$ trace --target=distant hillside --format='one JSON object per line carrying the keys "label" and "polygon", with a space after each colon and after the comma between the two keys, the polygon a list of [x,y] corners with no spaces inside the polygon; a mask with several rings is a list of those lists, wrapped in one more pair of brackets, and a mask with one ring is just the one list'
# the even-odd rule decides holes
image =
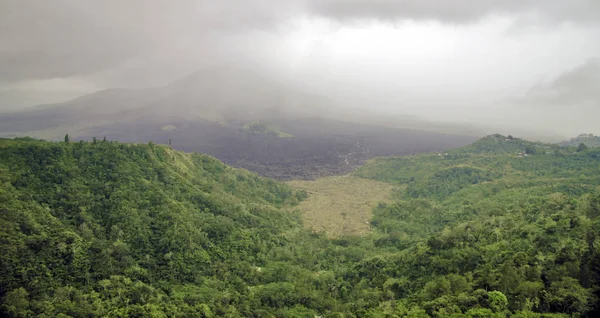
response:
{"label": "distant hillside", "polygon": [[[412,156],[379,158],[372,160],[352,173],[353,176],[394,184],[406,189],[396,194],[406,210],[413,204],[435,206],[439,214],[438,231],[449,225],[448,220],[465,220],[487,211],[496,204],[506,214],[506,196],[515,196],[508,201],[519,200],[530,200],[555,193],[576,197],[585,196],[600,190],[600,149],[592,149],[578,152],[576,148],[532,142],[500,135],[491,135],[465,147],[442,152]],[[429,219],[414,219],[433,230]],[[404,223],[403,227],[417,226],[412,223]],[[404,228],[399,231],[410,231]]]}
{"label": "distant hillside", "polygon": [[577,147],[581,144],[583,143],[584,144],[588,147],[600,147],[600,136],[595,136],[592,134],[582,134],[577,137],[573,138],[568,141],[561,142],[560,145],[567,146]]}
{"label": "distant hillside", "polygon": [[556,151],[561,151],[561,147],[556,145],[538,142],[533,142],[511,136],[505,136],[498,134],[494,134],[481,139],[472,144],[452,151],[453,154],[467,153],[480,154],[484,153],[493,154],[531,155],[533,154],[550,153]]}
{"label": "distant hillside", "polygon": [[[431,176],[434,171],[441,173],[447,169],[459,168],[456,172],[461,175],[475,173],[482,170],[486,173],[508,174],[518,176],[525,179],[538,176],[535,172],[541,170],[545,174],[552,174],[563,175],[571,177],[579,177],[581,170],[579,163],[590,164],[589,168],[594,168],[597,152],[592,150],[579,154],[576,148],[530,141],[496,134],[485,137],[467,146],[446,151],[414,156],[400,157],[377,158],[356,170],[353,174],[365,178],[395,183],[409,183],[417,179],[423,179]],[[475,169],[470,171],[468,167]],[[450,175],[454,175],[449,170]]]}

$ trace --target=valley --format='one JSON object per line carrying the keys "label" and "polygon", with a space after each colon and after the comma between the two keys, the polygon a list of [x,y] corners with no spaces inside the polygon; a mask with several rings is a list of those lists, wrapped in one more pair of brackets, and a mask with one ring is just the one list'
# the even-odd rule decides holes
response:
{"label": "valley", "polygon": [[600,318],[600,106],[600,0],[575,1],[365,0],[200,0],[152,1],[0,0],[0,318],[190,318]]}

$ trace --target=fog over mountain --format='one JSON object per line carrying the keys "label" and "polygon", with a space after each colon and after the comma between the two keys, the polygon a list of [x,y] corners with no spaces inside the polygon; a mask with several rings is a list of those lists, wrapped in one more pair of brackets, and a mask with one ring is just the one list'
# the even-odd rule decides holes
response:
{"label": "fog over mountain", "polygon": [[[438,132],[442,126],[455,133],[458,124],[463,134],[497,132],[519,134],[530,138],[559,139],[584,132],[599,133],[594,118],[600,117],[600,41],[600,2],[581,0],[470,1],[316,0],[267,1],[263,0],[94,1],[58,0],[54,1],[0,0],[0,108],[1,130],[7,132],[8,112],[36,109],[37,105],[64,102],[73,106],[72,98],[103,98],[86,105],[100,109],[86,111],[104,124],[116,118],[98,118],[102,113],[136,117],[135,108],[143,104],[146,112],[154,108],[154,115],[188,117],[198,113],[208,116],[198,104],[185,101],[210,100],[212,109],[221,109],[228,105],[244,103],[281,111],[302,111],[311,115],[365,117],[373,123],[379,119],[397,127],[426,122]],[[239,74],[251,74],[251,79],[238,81],[220,80],[217,70],[244,70]],[[173,84],[189,78],[196,73],[192,88]],[[79,120],[84,116],[69,112],[64,116]],[[175,85],[179,91],[168,91]]]}

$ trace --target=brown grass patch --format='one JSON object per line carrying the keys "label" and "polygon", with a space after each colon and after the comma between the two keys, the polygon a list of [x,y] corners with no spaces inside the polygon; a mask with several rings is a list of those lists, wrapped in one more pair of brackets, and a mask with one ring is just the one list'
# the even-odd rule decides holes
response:
{"label": "brown grass patch", "polygon": [[370,228],[369,222],[372,217],[372,210],[380,202],[389,202],[391,198],[391,193],[394,186],[387,183],[350,176],[332,176],[310,181],[302,181],[298,180],[287,182],[292,188],[308,191],[309,197],[299,205],[303,218],[305,226],[315,231],[325,231],[329,237],[336,237],[342,234],[349,235],[358,235],[368,232]]}

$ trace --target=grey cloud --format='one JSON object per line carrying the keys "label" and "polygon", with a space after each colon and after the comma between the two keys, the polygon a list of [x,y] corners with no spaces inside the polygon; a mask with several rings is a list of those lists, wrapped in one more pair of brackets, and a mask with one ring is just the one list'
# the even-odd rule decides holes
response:
{"label": "grey cloud", "polygon": [[0,107],[0,117],[4,112],[18,111],[24,108],[35,105],[56,103],[75,98],[84,94],[80,91],[40,91],[24,90],[12,89],[10,90],[0,90],[0,101],[2,101],[2,107]]}
{"label": "grey cloud", "polygon": [[[526,12],[538,12],[555,20],[597,21],[600,14],[600,1],[590,0],[507,0],[503,1],[487,0],[404,0],[291,0],[283,1],[261,0],[147,0],[143,1],[127,0],[97,0],[93,1],[67,0],[39,1],[33,0],[0,0],[0,83],[91,74],[116,68],[129,61],[151,56],[155,52],[179,46],[184,43],[187,48],[200,53],[211,50],[211,45],[218,44],[220,35],[227,34],[236,34],[258,29],[274,30],[277,23],[301,16],[320,16],[330,19],[371,18],[388,20],[407,19],[431,19],[447,22],[462,22],[473,21],[490,14],[499,13],[516,14]],[[212,35],[211,42],[203,40]]]}
{"label": "grey cloud", "polygon": [[503,115],[495,119],[500,122],[508,122],[535,130],[551,129],[565,137],[571,137],[589,131],[597,133],[597,120],[600,116],[600,94],[597,89],[600,85],[600,59],[589,59],[585,64],[566,71],[547,83],[538,84],[529,90],[525,96],[507,101],[508,105],[505,105]]}
{"label": "grey cloud", "polygon": [[600,108],[600,89],[600,59],[596,58],[592,58],[582,65],[571,70],[566,71],[547,84],[539,84],[530,89],[526,97],[521,102],[532,106],[574,108]]}
{"label": "grey cloud", "polygon": [[112,65],[122,60],[133,56],[145,48],[144,39],[137,37],[131,29],[123,28],[126,23],[117,19],[108,19],[102,17],[108,10],[100,4],[91,6],[83,2],[69,1],[9,1],[2,1],[0,9],[0,40],[3,46],[0,50],[0,69],[2,69],[0,80],[11,81],[40,78],[64,77],[85,72],[95,71]]}
{"label": "grey cloud", "polygon": [[140,1],[126,0],[122,1],[100,0],[95,1],[65,0],[42,1],[30,0],[0,0],[0,82],[6,82],[71,76],[96,72],[112,68],[128,60],[182,43],[202,43],[202,39],[208,32],[242,32],[248,29],[269,27],[281,19],[287,18],[296,2],[278,4],[265,0],[228,0],[214,1],[176,0],[172,1],[152,0]]}
{"label": "grey cloud", "polygon": [[[519,112],[524,106],[541,121],[537,127],[546,127],[550,113],[561,113],[552,117],[562,120],[564,109],[598,109],[600,88],[598,60],[593,60],[533,89],[523,98],[506,101],[507,96],[514,96],[542,73],[600,53],[600,47],[592,39],[599,31],[600,1],[590,0],[264,0],[0,0],[0,108],[15,109],[46,99],[48,103],[77,93],[69,85],[78,86],[77,81],[100,89],[110,87],[137,88],[163,85],[196,69],[233,64],[254,65],[262,71],[272,68],[312,87],[346,105],[378,107],[383,111],[412,112],[437,118],[468,115],[474,118],[490,115],[490,122],[497,122],[497,116],[507,114],[509,123],[526,117]],[[326,45],[306,44],[306,57],[293,57],[295,48],[283,42],[294,37],[295,20],[279,29],[280,23],[304,17],[325,25],[344,26],[357,20],[368,19],[390,22],[405,20],[442,22],[434,29],[455,39],[424,56],[416,54],[420,47],[441,40],[415,28],[409,36],[416,38],[408,48],[396,49],[416,53],[383,59],[377,54],[337,54],[346,57],[338,60]],[[546,21],[530,31],[498,35],[486,28],[497,21],[479,21],[494,15],[507,15],[519,22]],[[48,91],[30,83],[45,83],[54,78],[66,78],[74,81],[61,90]],[[387,38],[367,46],[362,39],[353,44],[345,38],[344,50],[351,51],[363,44],[376,52],[386,49],[373,46],[394,41]],[[492,112],[486,102],[495,98],[507,103]],[[584,114],[588,127],[597,127],[592,115]],[[571,21],[559,28],[548,28],[552,23]],[[6,89],[16,82],[23,84],[17,89]],[[541,116],[539,109],[552,109]],[[373,37],[390,36],[374,32]],[[469,83],[462,83],[457,76]]]}
{"label": "grey cloud", "polygon": [[309,0],[309,6],[314,13],[319,15],[343,20],[368,18],[382,20],[400,20],[404,19],[419,20],[434,20],[451,23],[464,23],[473,22],[490,15],[499,14],[517,15],[533,13],[538,15],[543,19],[556,22],[562,21],[596,22],[600,21],[600,1],[591,0],[463,0]]}

